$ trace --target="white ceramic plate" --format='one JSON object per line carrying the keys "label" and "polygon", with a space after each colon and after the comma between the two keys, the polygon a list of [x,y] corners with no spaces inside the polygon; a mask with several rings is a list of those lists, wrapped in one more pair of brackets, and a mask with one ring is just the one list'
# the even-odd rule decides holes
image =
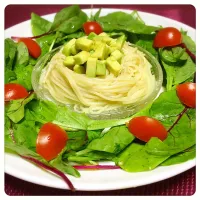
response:
{"label": "white ceramic plate", "polygon": [[[68,176],[77,190],[93,191],[104,190],[112,190],[121,189],[140,186],[145,185],[163,180],[171,177],[181,173],[195,166],[195,159],[193,159],[184,163],[165,167],[159,167],[151,171],[145,172],[133,173],[129,173],[119,169],[112,170],[86,171],[81,171],[81,178],[77,178],[70,176]],[[64,181],[58,177],[51,173],[49,173],[15,155],[5,153],[5,172],[11,175],[24,180],[34,183],[46,186],[57,188],[66,189],[67,187]],[[187,30],[189,35],[195,40],[195,29],[176,21],[167,18],[152,14],[141,12],[139,12],[143,20],[149,25],[154,25],[171,26]],[[31,31],[30,20],[16,25],[10,28],[5,31],[5,37],[18,36],[31,36]],[[102,9],[102,15],[115,11],[119,11],[119,9]],[[48,20],[52,21],[55,14],[43,16]],[[84,10],[87,14],[90,14],[91,10],[88,9]],[[130,13],[132,11],[124,10],[122,11]],[[97,9],[94,9],[93,12],[97,12]]]}

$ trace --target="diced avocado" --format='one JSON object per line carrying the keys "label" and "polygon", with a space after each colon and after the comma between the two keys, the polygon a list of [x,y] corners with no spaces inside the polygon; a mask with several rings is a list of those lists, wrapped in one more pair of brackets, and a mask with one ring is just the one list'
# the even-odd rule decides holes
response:
{"label": "diced avocado", "polygon": [[80,65],[75,65],[73,69],[74,71],[75,72],[81,74],[85,74],[85,67]]}
{"label": "diced avocado", "polygon": [[103,32],[98,35],[100,36],[108,36],[108,34],[104,32]]}
{"label": "diced avocado", "polygon": [[99,45],[95,50],[95,52],[91,54],[91,57],[97,58],[101,60],[103,60],[107,58],[108,54],[108,48],[106,44],[104,43],[103,43],[99,44]]}
{"label": "diced avocado", "polygon": [[73,44],[71,48],[71,53],[72,55],[76,55],[78,52],[75,46],[75,44]]}
{"label": "diced avocado", "polygon": [[71,54],[71,49],[74,44],[75,46],[76,39],[75,38],[73,39],[68,42],[66,42],[68,43],[64,45],[62,52],[65,56],[70,56]]}
{"label": "diced avocado", "polygon": [[75,64],[76,64],[80,65],[85,63],[88,59],[88,58],[90,55],[90,53],[86,51],[82,51],[80,52],[76,55],[74,56]]}
{"label": "diced avocado", "polygon": [[121,62],[121,60],[123,56],[123,54],[118,50],[116,50],[112,52],[111,55],[112,56],[119,62]]}
{"label": "diced avocado", "polygon": [[93,32],[91,32],[88,36],[87,38],[91,40],[94,40],[92,39],[98,35]]}
{"label": "diced avocado", "polygon": [[74,56],[69,56],[67,57],[66,57],[63,63],[65,66],[71,69],[73,69],[74,64],[75,66],[75,61],[73,57]]}
{"label": "diced avocado", "polygon": [[113,39],[110,43],[111,50],[115,49],[116,51],[116,49],[121,50],[123,46],[125,41],[126,41],[126,36],[124,35],[120,36],[119,38],[115,39]]}
{"label": "diced avocado", "polygon": [[95,58],[89,57],[87,61],[86,68],[86,76],[91,77],[96,77],[96,72],[97,62],[97,58]]}
{"label": "diced avocado", "polygon": [[118,39],[117,37],[116,43],[119,50],[121,50],[123,46],[125,41],[126,41],[126,37],[127,36],[124,35],[120,36]]}
{"label": "diced avocado", "polygon": [[107,44],[110,44],[111,43],[113,39],[111,37],[107,36],[99,36],[99,35],[93,38],[94,41],[99,41],[103,42]]}
{"label": "diced avocado", "polygon": [[106,66],[110,72],[111,72],[116,76],[118,76],[122,68],[122,67],[117,60],[116,61],[114,57],[108,57],[106,60]]}
{"label": "diced avocado", "polygon": [[101,76],[105,76],[106,74],[106,66],[104,61],[101,61],[97,60],[97,66],[96,71],[96,75]]}
{"label": "diced avocado", "polygon": [[76,41],[75,46],[76,44],[76,49],[86,51],[90,51],[92,46],[93,42],[92,40],[85,38],[87,37],[81,37],[83,38],[78,38]]}

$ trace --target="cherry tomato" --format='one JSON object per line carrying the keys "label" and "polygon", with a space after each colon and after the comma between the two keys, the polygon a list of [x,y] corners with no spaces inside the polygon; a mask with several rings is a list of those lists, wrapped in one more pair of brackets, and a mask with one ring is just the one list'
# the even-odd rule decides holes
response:
{"label": "cherry tomato", "polygon": [[84,32],[88,35],[92,32],[97,33],[95,34],[99,34],[103,32],[103,30],[101,26],[96,22],[87,22],[83,24]]}
{"label": "cherry tomato", "polygon": [[28,49],[30,55],[34,58],[38,58],[41,54],[41,49],[37,42],[29,38],[19,38],[18,41],[24,42]]}
{"label": "cherry tomato", "polygon": [[136,117],[130,120],[128,126],[129,131],[137,138],[145,142],[148,142],[152,137],[156,137],[163,141],[164,140],[166,139],[168,133],[164,126],[163,127],[162,123],[155,119],[149,117],[143,116],[139,116],[141,117]]}
{"label": "cherry tomato", "polygon": [[38,134],[36,144],[36,152],[42,156],[42,157],[48,161],[54,159],[60,153],[67,143],[68,137],[65,131],[57,125],[50,122],[48,122],[42,126]]}
{"label": "cherry tomato", "polygon": [[157,48],[168,47],[178,45],[182,43],[182,37],[180,31],[178,29],[171,27],[167,27],[165,28],[164,28],[159,31],[158,32],[155,37],[154,40],[153,46]]}
{"label": "cherry tomato", "polygon": [[186,83],[185,83],[178,85],[176,89],[177,93],[177,95],[182,103],[191,108],[195,108],[196,106],[196,83],[188,82]]}
{"label": "cherry tomato", "polygon": [[6,101],[15,100],[23,98],[25,98],[30,94],[27,91],[22,85],[14,83],[7,83],[9,84],[5,84],[4,89],[4,100]]}

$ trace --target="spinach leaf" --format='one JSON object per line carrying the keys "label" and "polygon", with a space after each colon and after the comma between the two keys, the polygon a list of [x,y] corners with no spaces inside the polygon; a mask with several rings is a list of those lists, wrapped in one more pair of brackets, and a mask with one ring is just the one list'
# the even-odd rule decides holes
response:
{"label": "spinach leaf", "polygon": [[144,34],[151,34],[155,32],[157,30],[159,30],[159,27],[149,26],[146,25],[136,18],[129,14],[122,12],[114,12],[105,16],[99,17],[97,21],[101,24],[102,27],[105,32],[120,31],[125,31],[133,33]]}
{"label": "spinach leaf", "polygon": [[13,151],[20,155],[32,157],[38,160],[44,162],[42,163],[48,164],[48,162],[35,152],[22,145],[16,144],[12,142],[7,142],[7,140],[4,144],[4,146],[5,148]]}
{"label": "spinach leaf", "polygon": [[80,131],[72,132],[74,131],[68,131],[67,133],[69,141],[68,139],[67,143],[66,148],[68,151],[74,150],[73,151],[81,150],[84,147],[87,142],[87,135],[86,131]]}
{"label": "spinach leaf", "polygon": [[24,113],[25,111],[24,106],[28,103],[35,98],[35,94],[34,93],[32,94],[28,97],[24,99],[14,100],[9,103],[7,107],[6,105],[6,114],[14,123],[18,123],[20,120],[24,118]]}
{"label": "spinach leaf", "polygon": [[187,35],[187,32],[183,32],[182,30],[182,41],[191,52],[196,55],[196,46],[195,42],[191,39],[191,37]]}
{"label": "spinach leaf", "polygon": [[29,91],[33,89],[32,85],[31,78],[33,67],[32,65],[28,65],[26,66],[22,65],[18,65],[18,67],[17,65],[14,71],[16,75],[17,79],[15,82],[23,86],[28,90],[29,90]]}
{"label": "spinach leaf", "polygon": [[34,121],[26,120],[26,119],[24,120],[18,124],[14,124],[13,129],[14,136],[16,143],[23,146],[29,148],[27,149],[31,149],[35,151],[36,146],[37,130]]}
{"label": "spinach leaf", "polygon": [[34,120],[41,123],[45,123],[53,121],[55,117],[57,112],[57,108],[56,104],[53,103],[49,101],[43,101],[33,100],[35,101],[31,101],[28,105],[29,110],[32,115]]}
{"label": "spinach leaf", "polygon": [[45,33],[49,31],[52,25],[52,23],[36,14],[37,13],[31,13],[31,22],[32,32],[34,36],[40,35]]}
{"label": "spinach leaf", "polygon": [[13,131],[11,129],[11,122],[9,118],[5,115],[4,118],[4,140],[7,142],[12,142],[11,132],[9,131]]}
{"label": "spinach leaf", "polygon": [[196,71],[196,67],[191,58],[189,56],[188,58],[184,65],[180,66],[171,66],[162,61],[162,64],[166,73],[167,76],[166,77],[167,82],[166,89],[169,90],[170,90],[175,86],[186,81],[189,78],[194,75],[195,71]]}
{"label": "spinach leaf", "polygon": [[134,140],[134,136],[129,132],[127,127],[125,126],[119,126],[111,129],[100,138],[95,139],[91,141],[87,147],[87,149],[99,151],[103,151],[116,154],[120,152],[129,144]]}
{"label": "spinach leaf", "polygon": [[178,164],[185,162],[192,159],[196,157],[196,147],[195,145],[190,148],[180,153],[174,155],[169,158],[162,163],[161,166],[167,166],[171,165]]}
{"label": "spinach leaf", "polygon": [[17,44],[12,40],[8,38],[4,40],[5,46],[4,53],[5,51],[4,55],[5,55],[4,57],[5,69],[10,71],[11,70],[13,69],[13,65],[14,63],[17,50]]}
{"label": "spinach leaf", "polygon": [[87,21],[87,15],[83,12],[81,10],[79,6],[78,5],[74,5],[72,6],[71,6],[64,8],[56,14],[52,25],[50,30],[55,31],[61,31],[67,34],[73,33],[80,29],[81,29],[83,23]]}
{"label": "spinach leaf", "polygon": [[145,150],[145,146],[141,144],[137,143],[133,143],[125,149],[119,156],[117,160],[116,158],[116,164],[126,171],[131,172],[135,172],[148,171],[153,169],[169,157],[170,156],[162,156],[150,154]]}
{"label": "spinach leaf", "polygon": [[72,175],[76,177],[80,177],[80,173],[72,166],[63,161],[62,156],[65,150],[65,148],[56,158],[50,161],[50,165],[56,168],[64,173],[66,173]]}
{"label": "spinach leaf", "polygon": [[29,54],[28,50],[26,46],[23,42],[19,42],[17,46],[17,53],[16,64],[19,65],[24,65],[26,66],[28,64],[29,60]]}
{"label": "spinach leaf", "polygon": [[15,72],[11,70],[6,68],[5,71],[4,77],[4,81],[5,85],[7,83],[13,82],[12,81],[16,80],[17,76],[16,78],[16,73]]}
{"label": "spinach leaf", "polygon": [[[192,109],[187,111],[178,122],[168,134],[167,138],[163,142],[156,138],[152,138],[149,142],[144,145],[135,143],[132,144],[121,153],[115,161],[121,168],[127,171],[132,172],[145,171],[153,169],[162,163],[171,156],[178,153],[182,152],[187,149],[195,145],[195,113],[194,109]],[[155,101],[149,111],[149,116],[155,118],[159,120],[168,128],[173,125],[180,113],[183,111],[184,107],[179,100],[174,89],[171,91],[163,92]]]}

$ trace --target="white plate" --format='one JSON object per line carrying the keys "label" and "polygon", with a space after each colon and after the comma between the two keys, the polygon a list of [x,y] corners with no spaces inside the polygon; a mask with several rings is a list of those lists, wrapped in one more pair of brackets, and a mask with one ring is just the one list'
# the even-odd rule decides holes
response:
{"label": "white plate", "polygon": [[[80,171],[81,175],[81,178],[77,178],[70,176],[68,176],[77,190],[93,191],[104,190],[112,190],[121,189],[140,186],[145,185],[166,179],[181,173],[195,166],[195,159],[193,159],[184,163],[165,167],[159,167],[151,171],[145,172],[133,173],[129,173],[119,169],[112,170],[86,171]],[[64,181],[58,177],[39,168],[31,163],[26,161],[15,155],[5,153],[5,172],[11,175],[24,180],[34,183],[46,186],[57,188],[66,189],[67,187]],[[189,35],[195,40],[195,29],[176,21],[167,18],[152,14],[141,12],[139,12],[143,20],[149,25],[154,25],[171,26],[187,30]],[[30,20],[16,25],[6,30],[5,31],[5,37],[18,36],[31,36],[31,31]],[[120,10],[118,9],[102,9],[102,15],[112,12]],[[48,20],[52,21],[55,14],[43,16]],[[88,9],[83,10],[88,14],[90,14],[90,10]],[[125,12],[129,13],[132,11],[122,10]],[[97,12],[97,9],[94,9],[93,12]]]}

